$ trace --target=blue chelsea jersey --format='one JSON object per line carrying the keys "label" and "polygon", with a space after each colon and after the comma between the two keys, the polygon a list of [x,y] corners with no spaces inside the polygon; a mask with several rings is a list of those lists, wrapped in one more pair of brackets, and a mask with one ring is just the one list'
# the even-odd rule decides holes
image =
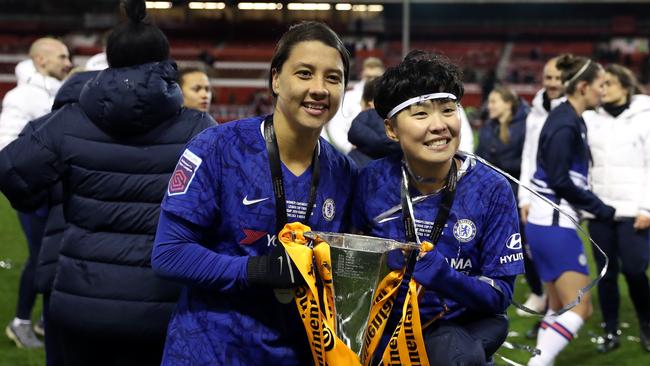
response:
{"label": "blue chelsea jersey", "polygon": [[[277,241],[275,201],[267,151],[263,135],[263,117],[255,117],[211,128],[198,135],[186,148],[170,181],[167,194],[162,203],[163,210],[199,226],[207,232],[204,236],[206,242],[200,244],[217,253],[232,256],[254,256],[266,254]],[[297,365],[304,361],[298,349],[306,343],[305,332],[293,304],[279,304],[270,289],[230,289],[222,292],[190,286],[185,287],[169,326],[165,357],[169,364],[180,364],[189,351],[196,364],[244,365],[249,364],[270,364]],[[348,159],[336,151],[321,138],[317,150],[320,166],[320,179],[311,216],[305,220],[312,175],[312,167],[299,176],[295,176],[283,164],[282,169],[289,222],[302,221],[314,230],[334,232],[345,230],[349,200],[357,170]]]}
{"label": "blue chelsea jersey", "polygon": [[[523,274],[523,255],[517,208],[512,190],[506,179],[486,166],[469,158],[464,158],[453,204],[445,227],[435,249],[441,253],[452,268],[469,276],[503,277]],[[401,165],[400,156],[374,161],[362,171],[358,180],[352,212],[352,227],[373,236],[405,241],[405,231],[401,210],[379,220],[374,218],[400,203]],[[435,218],[438,212],[442,194],[436,194],[414,205],[417,234],[422,241],[429,241]],[[420,301],[420,310],[424,323],[442,310],[442,301],[451,309],[444,318],[454,318],[465,312],[466,308],[450,299],[442,299],[435,292],[427,290]],[[412,187],[411,196],[416,197],[421,194]]]}

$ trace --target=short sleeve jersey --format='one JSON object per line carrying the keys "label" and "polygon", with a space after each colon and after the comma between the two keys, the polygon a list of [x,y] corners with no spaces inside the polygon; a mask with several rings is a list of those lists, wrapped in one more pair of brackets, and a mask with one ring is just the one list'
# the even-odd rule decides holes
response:
{"label": "short sleeve jersey", "polygon": [[[265,255],[276,242],[276,220],[275,201],[267,151],[263,134],[263,117],[255,117],[207,129],[190,142],[180,159],[170,181],[162,206],[163,210],[204,228],[207,232],[203,237],[212,238],[200,244],[217,253],[232,256],[250,256]],[[192,355],[197,364],[237,365],[242,364],[299,364],[295,345],[306,339],[304,330],[292,304],[281,304],[275,299],[272,290],[248,288],[222,293],[186,285],[170,323],[165,356],[173,365],[174,354],[187,355],[187,349],[200,350]],[[312,179],[312,166],[299,176],[295,176],[283,164],[282,169],[289,222],[302,221],[314,230],[336,232],[345,230],[349,200],[357,170],[349,161],[321,138],[317,147],[320,166],[320,177],[313,211],[308,220],[304,220]]]}
{"label": "short sleeve jersey", "polygon": [[[457,184],[457,190],[447,222],[435,250],[439,251],[453,269],[469,276],[483,276],[490,277],[513,276],[523,273],[523,256],[517,209],[513,193],[506,179],[486,166],[470,158],[465,158],[460,171],[462,175]],[[377,221],[377,216],[400,204],[401,164],[400,156],[371,162],[360,174],[356,188],[352,212],[352,227],[373,236],[404,241],[406,236],[401,209]],[[417,233],[421,241],[429,240],[443,194],[438,193],[414,205],[414,213]],[[423,323],[442,311],[444,302],[451,310],[443,317],[450,319],[461,315],[467,310],[464,306],[449,299],[444,299],[432,291],[426,291],[420,302],[420,307]],[[411,187],[411,198],[421,194]]]}

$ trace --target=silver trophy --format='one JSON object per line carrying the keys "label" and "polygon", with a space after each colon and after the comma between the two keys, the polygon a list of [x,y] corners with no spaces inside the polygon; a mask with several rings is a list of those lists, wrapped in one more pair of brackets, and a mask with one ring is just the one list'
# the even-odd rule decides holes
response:
{"label": "silver trophy", "polygon": [[334,294],[334,305],[336,313],[336,328],[337,336],[353,351],[360,356],[365,331],[375,290],[382,279],[391,271],[387,264],[387,253],[392,250],[400,249],[406,254],[419,246],[415,244],[408,244],[386,239],[359,235],[321,232],[305,232],[305,237],[312,239],[318,237],[330,245]]}

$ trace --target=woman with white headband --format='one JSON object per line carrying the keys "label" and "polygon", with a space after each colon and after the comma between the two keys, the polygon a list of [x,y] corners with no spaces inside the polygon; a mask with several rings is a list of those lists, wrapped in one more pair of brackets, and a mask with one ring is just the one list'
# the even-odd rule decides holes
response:
{"label": "woman with white headband", "polygon": [[[387,137],[401,144],[402,154],[371,162],[360,175],[353,204],[352,221],[354,229],[366,234],[405,242],[430,241],[435,249],[408,260],[402,256],[389,255],[389,267],[394,269],[412,266],[412,276],[423,289],[419,297],[419,310],[428,360],[431,365],[484,365],[505,339],[509,327],[505,311],[511,301],[516,275],[523,273],[523,261],[516,203],[510,186],[504,177],[470,157],[457,154],[460,138],[459,102],[464,92],[458,68],[443,58],[420,51],[412,51],[397,67],[389,68],[379,81],[374,101],[377,112],[384,120]],[[401,313],[402,306],[399,295],[392,312]],[[384,353],[381,344],[375,353],[375,359]],[[401,204],[408,195],[415,204]],[[385,336],[395,328],[389,321]]]}
{"label": "woman with white headband", "polygon": [[[579,220],[582,212],[586,212],[600,220],[610,220],[614,215],[615,210],[601,201],[588,187],[588,172],[591,156],[587,140],[587,128],[581,115],[584,111],[594,109],[600,104],[605,79],[602,67],[588,58],[562,54],[557,60],[557,68],[561,71],[567,100],[550,113],[540,133],[537,157],[537,167],[531,183],[536,191],[558,205],[575,220]],[[551,365],[558,354],[574,337],[592,312],[589,294],[585,294],[576,306],[558,316],[550,316],[575,300],[577,292],[589,284],[588,265],[581,240],[572,221],[538,198],[532,198],[526,230],[532,252],[540,277],[545,285],[549,303],[549,312],[542,322],[537,339],[537,348],[542,352],[532,358],[527,365]]]}

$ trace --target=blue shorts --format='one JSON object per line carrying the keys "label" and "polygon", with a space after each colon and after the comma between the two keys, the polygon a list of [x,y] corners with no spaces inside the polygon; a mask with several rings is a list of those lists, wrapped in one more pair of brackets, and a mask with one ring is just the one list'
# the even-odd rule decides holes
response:
{"label": "blue shorts", "polygon": [[539,275],[543,282],[553,282],[565,272],[572,271],[584,274],[589,276],[587,258],[584,252],[583,244],[576,230],[557,226],[543,226],[527,223],[525,227],[525,231],[532,254],[532,258]]}

